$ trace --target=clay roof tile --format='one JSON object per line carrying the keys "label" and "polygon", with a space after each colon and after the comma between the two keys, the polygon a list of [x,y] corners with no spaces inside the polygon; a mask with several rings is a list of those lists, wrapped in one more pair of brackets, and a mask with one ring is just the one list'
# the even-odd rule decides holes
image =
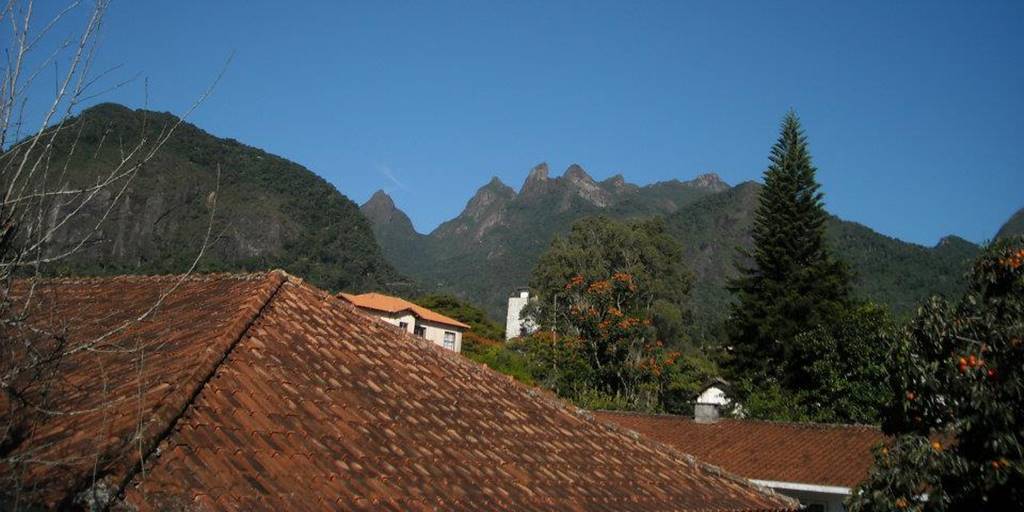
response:
{"label": "clay roof tile", "polygon": [[[79,454],[102,455],[28,466],[21,483],[31,501],[52,507],[69,504],[65,498],[91,486],[94,466],[108,489],[138,511],[189,507],[257,509],[362,508],[477,510],[794,510],[797,503],[695,460],[672,448],[635,435],[421,339],[371,320],[346,303],[278,271],[264,274],[42,281],[36,284],[44,298],[36,326],[64,319],[72,343],[89,343],[146,310],[160,294],[175,286],[155,315],[103,339],[102,343],[147,349],[141,372],[136,351],[104,359],[104,370],[119,380],[103,385],[93,355],[72,355],[64,362],[53,408],[67,412],[95,407],[96,412],[36,419],[35,433],[12,451],[14,456],[32,451],[42,459]],[[147,415],[139,431],[139,399]]]}

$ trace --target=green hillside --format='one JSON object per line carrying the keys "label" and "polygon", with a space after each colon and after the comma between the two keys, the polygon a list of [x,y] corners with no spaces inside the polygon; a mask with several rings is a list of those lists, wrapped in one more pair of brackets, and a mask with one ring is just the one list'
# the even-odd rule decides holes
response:
{"label": "green hillside", "polygon": [[[937,246],[930,248],[905,242],[880,234],[862,225],[832,217],[828,225],[828,236],[837,255],[849,263],[854,273],[855,292],[860,297],[889,305],[898,316],[909,313],[921,299],[933,294],[956,296],[964,286],[963,276],[970,262],[980,251],[976,245],[956,237],[946,237]],[[671,215],[666,219],[670,232],[683,243],[687,263],[696,276],[692,305],[700,332],[706,333],[725,318],[731,295],[726,288],[728,281],[735,276],[735,264],[741,254],[738,248],[752,248],[752,241],[749,234],[761,184],[746,182],[726,191],[703,198]]]}
{"label": "green hillside", "polygon": [[997,233],[996,238],[998,239],[1012,237],[1010,236],[1024,235],[1024,208],[1022,208],[1015,213],[1011,217],[1000,229]]}
{"label": "green hillside", "polygon": [[[460,215],[427,235],[416,234],[408,220],[385,194],[363,206],[364,212],[384,211],[388,214],[367,214],[374,222],[384,253],[402,272],[419,280],[428,289],[445,291],[484,306],[494,319],[504,317],[507,294],[527,281],[538,258],[556,235],[566,233],[574,221],[599,213],[614,218],[665,216],[669,232],[683,244],[685,262],[695,276],[691,308],[695,316],[694,335],[711,339],[726,314],[731,296],[725,286],[734,275],[737,248],[750,246],[749,232],[761,185],[751,181],[731,187],[708,175],[689,182],[673,181],[644,186],[631,185],[619,176],[597,183],[577,166],[570,167],[561,178],[549,178],[546,165],[533,169],[519,193],[495,179],[480,189]],[[947,237],[934,247],[924,247],[882,235],[862,225],[832,217],[827,232],[837,253],[852,265],[856,295],[891,306],[898,316],[910,312],[918,301],[932,294],[956,295],[961,290],[968,263],[979,251],[978,246],[956,237]]]}
{"label": "green hillside", "polygon": [[[124,195],[85,249],[51,267],[50,272],[65,274],[173,273],[185,271],[203,244],[219,168],[220,180],[213,233],[215,238],[197,268],[201,271],[244,271],[281,268],[330,290],[401,287],[405,280],[383,259],[368,222],[360,213],[357,206],[329,183],[302,166],[231,139],[218,138],[184,122],[151,161],[128,183]],[[119,163],[122,152],[144,136],[151,142],[178,120],[170,114],[135,110],[111,103],[92,107],[71,121],[55,146],[52,168],[60,168],[68,160],[69,184],[91,184]],[[56,245],[65,247],[80,239],[106,210],[114,194],[126,181],[121,180],[91,203],[73,225],[57,232]],[[79,134],[72,153],[74,134]]]}

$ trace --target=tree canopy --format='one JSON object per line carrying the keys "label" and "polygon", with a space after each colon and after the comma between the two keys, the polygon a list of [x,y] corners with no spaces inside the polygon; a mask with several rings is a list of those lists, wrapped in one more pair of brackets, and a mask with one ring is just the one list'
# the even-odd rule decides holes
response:
{"label": "tree canopy", "polygon": [[730,364],[734,375],[762,375],[768,378],[780,378],[783,374],[790,344],[794,337],[834,318],[846,308],[850,291],[850,277],[847,268],[831,254],[825,235],[827,216],[805,136],[795,113],[790,112],[783,121],[779,138],[771,150],[769,167],[766,171],[752,230],[754,248],[740,268],[740,276],[730,285],[736,299],[731,309],[729,336],[735,352]]}
{"label": "tree canopy", "polygon": [[573,280],[591,283],[612,278],[616,274],[629,275],[634,288],[629,305],[650,316],[659,339],[671,347],[682,347],[685,343],[683,329],[688,317],[687,306],[692,276],[683,263],[681,245],[665,232],[664,222],[659,219],[621,222],[602,217],[591,217],[575,223],[566,237],[557,237],[539,260],[533,272],[530,285],[537,297],[535,316],[540,326],[562,333],[578,333],[577,322],[569,308],[573,290],[565,285]]}
{"label": "tree canopy", "polygon": [[1024,340],[1024,239],[1018,236],[997,241],[977,260],[969,276],[969,290],[956,304],[935,297],[921,307],[897,351],[890,380],[890,392],[883,427],[894,439],[890,446],[878,449],[872,474],[851,497],[850,510],[858,512],[902,510],[927,511],[966,510],[1010,510],[1024,502]]}

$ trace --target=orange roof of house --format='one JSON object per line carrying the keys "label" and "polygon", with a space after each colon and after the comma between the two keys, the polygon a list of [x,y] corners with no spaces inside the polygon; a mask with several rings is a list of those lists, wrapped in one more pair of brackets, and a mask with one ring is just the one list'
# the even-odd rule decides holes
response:
{"label": "orange roof of house", "polygon": [[405,311],[409,311],[422,319],[465,329],[470,329],[469,325],[421,306],[400,298],[377,293],[366,293],[357,295],[341,293],[340,297],[359,307],[390,313],[399,313]]}
{"label": "orange roof of house", "polygon": [[613,422],[663,443],[670,445],[701,460],[750,479],[853,488],[866,477],[873,462],[872,448],[886,440],[880,429],[871,426],[797,423],[728,419],[722,419],[714,423],[697,423],[687,416],[657,415],[601,411],[594,414],[599,418]]}
{"label": "orange roof of house", "polygon": [[[57,331],[73,351],[61,360],[46,411],[27,410],[25,437],[0,462],[5,491],[20,486],[20,502],[64,509],[87,488],[142,511],[165,509],[233,510],[336,509],[446,510],[795,510],[797,503],[660,444],[593,418],[590,414],[421,339],[371,320],[347,303],[278,271],[264,274],[43,280],[35,283],[29,330],[12,334],[31,336]],[[163,293],[173,290],[151,316],[135,322]],[[6,422],[12,403],[0,403],[0,419]],[[14,297],[26,295],[25,282],[14,285]],[[31,388],[26,396],[31,399],[43,390]]]}

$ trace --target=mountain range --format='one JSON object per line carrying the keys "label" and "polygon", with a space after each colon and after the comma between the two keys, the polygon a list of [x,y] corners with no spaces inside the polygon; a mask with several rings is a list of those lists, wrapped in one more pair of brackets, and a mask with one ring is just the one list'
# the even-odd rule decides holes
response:
{"label": "mountain range", "polygon": [[[54,274],[178,273],[187,269],[203,244],[211,206],[215,205],[212,242],[196,268],[201,271],[249,271],[280,267],[328,290],[378,290],[408,296],[427,291],[448,292],[483,306],[493,318],[503,319],[507,295],[528,282],[534,264],[554,237],[567,232],[572,223],[586,216],[603,215],[617,219],[663,217],[668,231],[684,245],[686,263],[695,276],[692,304],[699,335],[723,320],[729,298],[725,286],[734,271],[738,247],[750,247],[749,229],[761,185],[751,181],[731,186],[710,172],[687,181],[673,180],[640,186],[619,175],[597,182],[578,164],[553,177],[546,163],[535,166],[517,191],[494,177],[479,189],[459,215],[426,234],[417,233],[408,216],[382,191],[359,207],[336,188],[301,165],[230,139],[217,137],[183,122],[141,172],[100,195],[69,225],[57,231],[52,239],[58,249],[73,244],[92,229],[123,185],[123,195],[83,249],[48,268]],[[963,286],[962,274],[980,247],[956,237],[947,237],[931,248],[892,239],[858,224],[833,217],[827,230],[837,253],[853,266],[859,296],[891,305],[899,315],[910,311],[918,301],[932,293],[953,294]],[[101,103],[70,120],[55,141],[50,167],[58,170],[68,163],[65,188],[91,184],[119,163],[126,147],[143,137],[152,140],[179,120],[170,114]],[[999,237],[1024,232],[1024,210],[999,230]],[[46,216],[57,219],[70,203],[59,203]]]}
{"label": "mountain range", "polygon": [[[686,262],[695,277],[691,308],[695,317],[695,334],[708,336],[725,317],[730,294],[725,287],[734,274],[740,248],[751,248],[750,230],[761,185],[753,181],[730,186],[714,174],[704,174],[690,181],[670,181],[641,186],[627,182],[620,174],[598,183],[578,165],[571,165],[560,177],[551,177],[546,163],[532,169],[518,192],[495,178],[479,189],[459,215],[428,234],[417,233],[407,215],[399,209],[388,195],[380,190],[360,208],[370,221],[386,257],[401,272],[417,280],[428,288],[450,292],[484,306],[496,319],[502,316],[508,294],[527,283],[534,264],[556,235],[566,233],[572,222],[589,215],[602,215],[617,219],[662,216],[669,232],[683,244]],[[932,294],[956,294],[963,285],[963,274],[980,247],[951,235],[932,248],[908,243],[878,233],[865,226],[832,216],[827,231],[836,253],[850,263],[855,275],[855,290],[860,297],[890,305],[897,314],[909,313],[920,300]]]}
{"label": "mountain range", "polygon": [[713,174],[706,174],[689,181],[676,180],[641,186],[628,183],[620,174],[598,183],[578,165],[572,165],[559,177],[550,176],[548,164],[541,163],[532,169],[518,191],[494,178],[478,190],[456,218],[443,223],[428,235],[416,233],[409,219],[384,192],[378,192],[360,208],[373,225],[374,232],[387,258],[401,272],[414,278],[427,288],[451,292],[481,305],[497,318],[501,318],[510,292],[526,284],[537,259],[557,234],[567,232],[572,223],[586,216],[601,214],[616,218],[630,218],[668,215],[701,198],[731,188]]}

